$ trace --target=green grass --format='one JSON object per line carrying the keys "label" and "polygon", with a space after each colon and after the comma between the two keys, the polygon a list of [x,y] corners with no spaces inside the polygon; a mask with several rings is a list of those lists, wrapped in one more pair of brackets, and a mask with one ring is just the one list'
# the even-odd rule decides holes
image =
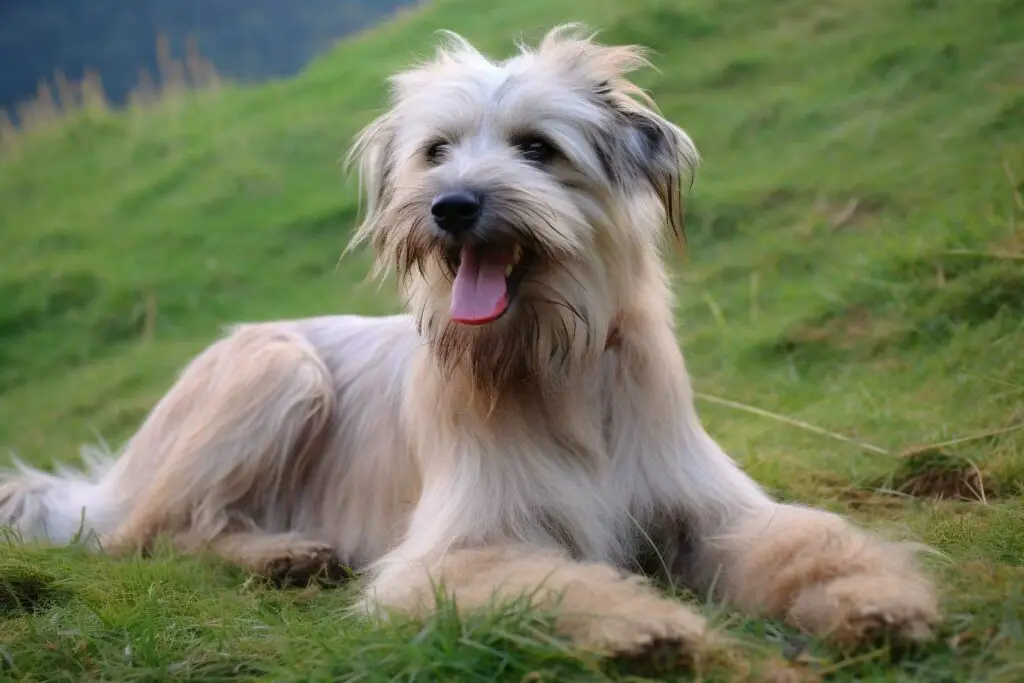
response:
{"label": "green grass", "polygon": [[[346,311],[375,314],[397,310],[392,292],[364,284],[365,254],[336,263],[357,214],[354,182],[342,183],[337,163],[356,129],[380,109],[385,75],[428,52],[434,28],[455,28],[489,50],[507,54],[518,34],[535,37],[557,21],[585,20],[612,42],[635,41],[653,47],[658,69],[640,77],[668,115],[692,132],[705,159],[688,210],[689,252],[678,268],[680,339],[698,390],[781,418],[702,399],[700,408],[711,432],[779,497],[823,505],[895,536],[920,538],[945,554],[929,562],[942,581],[947,619],[936,645],[898,658],[885,647],[845,659],[813,642],[799,658],[831,680],[1007,682],[1024,680],[1024,429],[1024,356],[1024,3],[1020,0],[533,0],[452,0],[431,4],[339,45],[293,80],[196,96],[142,114],[85,114],[47,133],[30,136],[0,167],[0,445],[39,465],[73,461],[79,444],[101,438],[118,445],[136,427],[185,361],[230,321]],[[582,658],[551,638],[543,616],[517,609],[464,621],[450,610],[426,624],[369,625],[342,617],[347,591],[271,590],[212,560],[160,554],[151,559],[118,561],[65,549],[4,547],[0,551],[0,679],[42,680],[587,680],[639,674]],[[744,642],[752,662],[801,643],[788,628],[714,612]],[[877,446],[866,448],[801,428],[794,419]]]}

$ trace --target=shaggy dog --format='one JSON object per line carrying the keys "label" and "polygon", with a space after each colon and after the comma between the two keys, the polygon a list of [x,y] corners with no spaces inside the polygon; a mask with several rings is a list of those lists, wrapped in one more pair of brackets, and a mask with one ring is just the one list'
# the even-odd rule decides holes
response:
{"label": "shaggy dog", "polygon": [[883,634],[906,640],[927,640],[939,616],[933,586],[915,565],[913,548],[876,537],[823,510],[774,502],[704,431],[694,408],[688,375],[674,332],[672,294],[662,252],[669,236],[682,230],[681,189],[698,160],[686,132],[662,117],[626,75],[647,62],[639,48],[601,45],[572,27],[559,27],[506,61],[491,61],[458,36],[449,35],[432,60],[393,76],[390,108],[361,132],[350,157],[360,165],[366,215],[352,242],[372,244],[379,273],[395,273],[409,314],[383,317],[334,316],[240,325],[192,360],[114,462],[97,462],[90,474],[48,474],[22,467],[0,487],[0,520],[27,536],[65,543],[83,528],[111,550],[143,550],[164,535],[185,553],[209,549],[255,573],[296,578],[341,561],[366,572],[365,606],[422,615],[435,606],[438,585],[469,609],[528,594],[556,612],[556,629],[578,646],[615,654],[638,654],[666,644],[692,653],[709,629],[693,609],[661,595],[640,573],[657,575],[751,614],[777,618],[839,644],[855,645]]}

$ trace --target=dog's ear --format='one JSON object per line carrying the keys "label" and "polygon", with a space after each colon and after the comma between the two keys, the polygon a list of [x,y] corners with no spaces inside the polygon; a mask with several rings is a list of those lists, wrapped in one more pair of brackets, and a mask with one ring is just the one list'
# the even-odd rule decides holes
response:
{"label": "dog's ear", "polygon": [[[684,211],[682,183],[692,183],[699,157],[691,138],[680,128],[663,117],[654,110],[618,93],[605,96],[616,123],[610,133],[615,150],[613,162],[617,167],[610,170],[611,175],[626,189],[634,188],[641,184],[657,194],[662,204],[668,225],[680,243],[685,240],[683,216]],[[608,86],[599,86],[598,91],[605,90]]]}
{"label": "dog's ear", "polygon": [[375,248],[384,236],[378,228],[381,215],[389,201],[394,170],[394,157],[393,152],[394,136],[390,111],[386,112],[375,119],[360,131],[345,161],[346,168],[356,167],[358,171],[362,220],[350,241],[346,252],[369,239]]}
{"label": "dog's ear", "polygon": [[541,42],[537,56],[584,83],[589,83],[595,100],[610,113],[596,133],[597,150],[607,176],[619,190],[628,193],[641,188],[656,193],[664,208],[666,220],[676,237],[683,241],[682,182],[691,182],[699,159],[694,143],[683,130],[660,115],[649,96],[627,78],[630,73],[650,65],[645,48],[635,45],[601,45],[578,24],[568,24],[553,28]]}

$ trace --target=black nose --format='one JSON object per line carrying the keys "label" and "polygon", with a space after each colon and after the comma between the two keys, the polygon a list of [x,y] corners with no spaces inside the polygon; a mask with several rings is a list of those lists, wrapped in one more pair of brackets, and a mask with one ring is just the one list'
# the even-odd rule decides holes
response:
{"label": "black nose", "polygon": [[459,235],[468,231],[473,228],[481,213],[482,207],[482,199],[477,193],[469,191],[458,191],[441,194],[434,198],[431,208],[433,218],[439,228],[453,235]]}

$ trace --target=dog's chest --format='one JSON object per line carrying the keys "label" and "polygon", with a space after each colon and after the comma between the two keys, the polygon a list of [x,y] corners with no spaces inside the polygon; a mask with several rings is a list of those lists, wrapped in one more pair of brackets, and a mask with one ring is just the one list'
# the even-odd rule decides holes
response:
{"label": "dog's chest", "polygon": [[546,536],[571,552],[575,558],[620,564],[631,555],[634,544],[636,520],[631,509],[631,493],[617,475],[614,463],[603,453],[593,453],[594,460],[586,463],[563,460],[559,468],[547,468],[527,482],[523,482],[519,490],[532,492],[529,508],[533,523]]}
{"label": "dog's chest", "polygon": [[546,415],[535,414],[534,425],[544,425],[545,429],[535,429],[531,436],[533,451],[527,459],[533,466],[518,470],[527,479],[517,484],[518,491],[531,493],[529,506],[534,523],[548,537],[571,552],[575,558],[623,564],[632,556],[642,521],[634,507],[638,474],[633,469],[632,459],[611,451],[609,404],[604,379],[595,377],[594,384]]}
{"label": "dog's chest", "polygon": [[468,463],[477,463],[477,476],[484,475],[479,502],[488,511],[481,517],[492,519],[498,533],[509,533],[526,541],[560,545],[578,558],[623,564],[631,555],[639,521],[632,507],[638,497],[635,490],[639,473],[630,470],[632,459],[610,452],[610,444],[615,442],[609,433],[607,379],[602,373],[591,376],[586,384],[561,396],[559,401],[523,401],[501,406],[485,421],[474,422],[454,436],[456,443],[475,437],[466,451]]}

